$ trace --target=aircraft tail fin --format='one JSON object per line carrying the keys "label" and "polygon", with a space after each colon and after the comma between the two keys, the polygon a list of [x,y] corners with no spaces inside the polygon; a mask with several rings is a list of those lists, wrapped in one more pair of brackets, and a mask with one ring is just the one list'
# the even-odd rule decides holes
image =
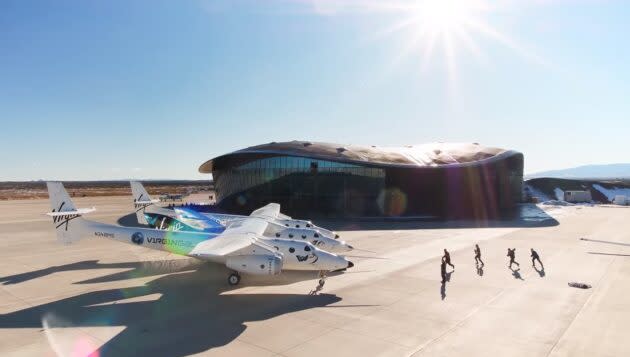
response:
{"label": "aircraft tail fin", "polygon": [[94,208],[86,209],[77,209],[71,199],[68,193],[61,182],[47,182],[47,186],[51,205],[51,211],[46,214],[52,217],[56,231],[58,240],[65,244],[69,244],[79,240],[81,236],[79,227],[83,220],[81,217],[84,214],[94,211]]}
{"label": "aircraft tail fin", "polygon": [[130,181],[131,188],[134,201],[134,207],[138,223],[148,225],[148,222],[144,214],[147,207],[156,203],[160,200],[152,200],[150,196],[140,181]]}

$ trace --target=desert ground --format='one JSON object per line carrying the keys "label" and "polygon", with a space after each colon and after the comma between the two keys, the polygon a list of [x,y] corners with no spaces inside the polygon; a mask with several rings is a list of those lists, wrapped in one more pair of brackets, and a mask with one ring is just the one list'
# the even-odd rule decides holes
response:
{"label": "desert ground", "polygon": [[[336,356],[622,356],[630,353],[630,303],[630,245],[630,208],[593,206],[547,207],[534,218],[511,222],[458,225],[423,223],[338,224],[340,235],[358,249],[348,254],[356,265],[346,273],[330,276],[320,295],[308,296],[317,283],[316,274],[287,272],[277,277],[243,277],[240,286],[228,287],[226,267],[110,241],[88,239],[69,246],[58,245],[50,218],[42,214],[49,210],[47,199],[0,201],[0,356],[82,356],[161,355]],[[87,219],[130,225],[131,198],[117,196],[76,198],[77,207],[98,207]],[[448,283],[440,284],[440,258],[444,247],[450,251],[455,270],[448,269]],[[512,271],[507,266],[506,248],[515,248],[520,270]],[[532,268],[529,256],[531,246],[540,253],[545,270]],[[481,271],[474,264],[472,246],[479,243],[485,265]],[[566,284],[573,281],[591,284],[591,289],[574,289]]]}
{"label": "desert ground", "polygon": [[[64,185],[71,197],[123,196],[131,195],[129,181],[65,181]],[[144,186],[151,195],[158,196],[164,194],[181,194],[185,196],[189,194],[212,189],[212,184],[207,180],[154,180],[144,182]],[[27,182],[0,182],[0,201],[5,200],[14,200],[31,199],[48,198],[48,194],[45,181],[29,181]]]}

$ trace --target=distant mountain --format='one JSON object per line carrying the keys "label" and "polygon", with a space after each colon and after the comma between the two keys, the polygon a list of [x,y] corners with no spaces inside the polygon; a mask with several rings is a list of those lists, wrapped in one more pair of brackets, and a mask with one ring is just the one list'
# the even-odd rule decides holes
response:
{"label": "distant mountain", "polygon": [[630,163],[622,163],[618,164],[594,165],[588,165],[571,168],[556,170],[545,171],[527,175],[526,178],[538,178],[542,177],[563,178],[595,178],[600,179],[607,178],[605,179],[620,178],[630,178]]}

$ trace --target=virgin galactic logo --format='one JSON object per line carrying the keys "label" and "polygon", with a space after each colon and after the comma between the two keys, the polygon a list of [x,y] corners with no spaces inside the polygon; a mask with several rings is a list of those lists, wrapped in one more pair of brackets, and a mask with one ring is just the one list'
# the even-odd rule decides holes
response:
{"label": "virgin galactic logo", "polygon": [[138,245],[141,245],[144,241],[144,237],[142,233],[141,232],[137,232],[133,234],[131,238],[132,242]]}

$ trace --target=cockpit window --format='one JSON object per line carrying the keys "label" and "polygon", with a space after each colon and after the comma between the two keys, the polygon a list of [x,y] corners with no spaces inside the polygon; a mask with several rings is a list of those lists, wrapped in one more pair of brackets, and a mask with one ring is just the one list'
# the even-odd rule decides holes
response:
{"label": "cockpit window", "polygon": [[282,235],[280,233],[276,233],[275,235],[276,237],[280,237]]}
{"label": "cockpit window", "polygon": [[312,225],[307,223],[306,226],[307,227],[309,228],[313,226]]}
{"label": "cockpit window", "polygon": [[304,249],[304,250],[308,252],[309,251],[311,251],[311,248],[309,246],[305,246]]}
{"label": "cockpit window", "polygon": [[284,226],[289,227],[289,224],[287,223],[284,224],[286,225]]}

